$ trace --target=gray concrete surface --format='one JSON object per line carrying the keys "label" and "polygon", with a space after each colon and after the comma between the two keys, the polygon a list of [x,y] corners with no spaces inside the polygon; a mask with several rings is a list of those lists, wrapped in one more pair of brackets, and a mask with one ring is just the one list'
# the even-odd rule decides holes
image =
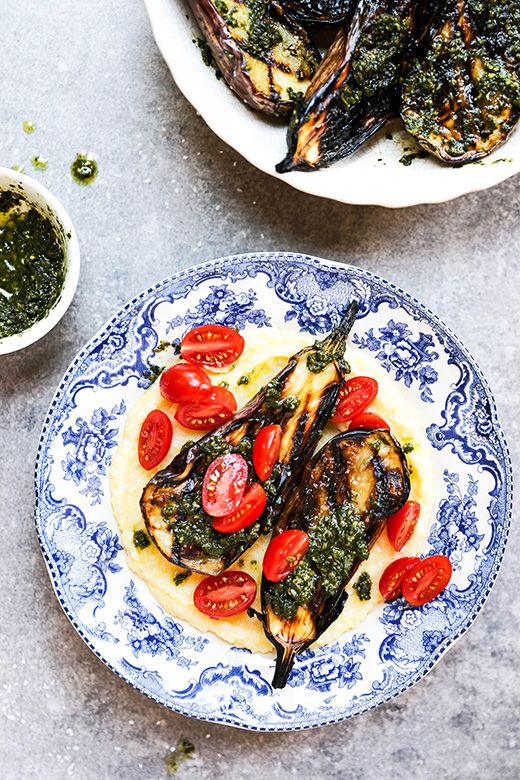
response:
{"label": "gray concrete surface", "polygon": [[[0,678],[0,777],[10,780],[166,778],[162,757],[181,735],[192,739],[197,749],[196,758],[180,767],[178,778],[248,777],[365,779],[396,778],[499,778],[514,780],[520,776],[520,683],[518,673],[520,622],[520,544],[515,524],[497,585],[478,621],[426,680],[393,702],[343,725],[293,735],[255,734],[199,723],[170,713],[127,686],[96,659],[69,625],[54,596],[40,554],[33,525],[33,461],[41,423],[55,386],[73,355],[118,306],[144,287],[174,271],[223,254],[261,249],[295,249],[364,266],[398,283],[431,306],[466,342],[491,382],[515,461],[520,455],[518,409],[520,378],[519,320],[520,178],[447,204],[396,211],[339,205],[300,194],[253,169],[216,139],[177,90],[153,42],[145,12],[140,0],[68,0],[0,0],[0,165],[27,164],[34,153],[50,158],[48,171],[35,174],[65,202],[78,230],[83,256],[82,276],[74,305],[57,329],[40,343],[22,353],[0,358],[1,523]],[[92,150],[100,163],[100,176],[92,188],[80,188],[71,181],[67,168],[80,149]],[[29,137],[21,131],[23,119],[33,119],[39,129]]]}

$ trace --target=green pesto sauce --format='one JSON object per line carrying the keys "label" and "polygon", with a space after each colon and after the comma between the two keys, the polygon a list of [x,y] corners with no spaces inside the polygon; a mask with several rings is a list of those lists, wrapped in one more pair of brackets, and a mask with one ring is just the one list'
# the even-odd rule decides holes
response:
{"label": "green pesto sauce", "polygon": [[40,155],[36,155],[31,158],[31,162],[34,168],[38,170],[46,170],[48,167],[48,160]]}
{"label": "green pesto sauce", "polygon": [[246,5],[250,10],[248,37],[246,46],[250,53],[256,56],[266,55],[278,44],[282,41],[282,35],[276,23],[270,15],[269,10],[270,4],[268,0],[245,0]]}
{"label": "green pesto sauce", "polygon": [[295,615],[299,606],[310,602],[315,593],[318,582],[318,576],[314,571],[308,560],[304,558],[295,570],[280,582],[274,584],[269,588],[268,597],[271,607],[278,616],[286,620],[291,620]]}
{"label": "green pesto sauce", "polygon": [[332,353],[325,348],[322,341],[316,341],[313,350],[309,354],[306,361],[307,367],[312,373],[321,373],[327,365],[328,366],[333,361],[334,357]]}
{"label": "green pesto sauce", "polygon": [[139,529],[139,530],[134,531],[133,538],[133,543],[136,549],[142,550],[147,548],[151,543],[150,539],[147,533],[143,530]]}
{"label": "green pesto sauce", "polygon": [[35,132],[36,131],[36,127],[35,123],[29,120],[25,120],[22,125],[23,129],[26,134],[31,134]]}
{"label": "green pesto sauce", "polygon": [[285,579],[269,588],[268,595],[271,606],[277,615],[285,619],[292,619],[296,613],[298,606],[309,603],[313,596],[319,581],[327,596],[332,596],[340,590],[357,560],[367,560],[369,552],[365,530],[365,525],[360,515],[351,504],[346,504],[327,515],[314,518],[309,527],[309,546],[307,554],[295,570]]}
{"label": "green pesto sauce", "polygon": [[353,588],[357,594],[358,598],[362,601],[366,601],[370,600],[371,596],[372,579],[368,572],[363,572],[354,584]]}
{"label": "green pesto sauce", "polygon": [[415,159],[424,159],[428,157],[428,153],[422,149],[418,151],[409,153],[402,155],[398,162],[407,167],[410,166]]}
{"label": "green pesto sauce", "polygon": [[88,185],[92,183],[97,176],[98,172],[98,164],[92,156],[85,153],[79,153],[71,166],[71,173],[72,177],[77,184],[84,185]]}
{"label": "green pesto sauce", "polygon": [[239,386],[244,385],[248,385],[250,381],[250,379],[248,375],[243,375],[238,379],[237,384]]}
{"label": "green pesto sauce", "polygon": [[368,26],[361,36],[352,61],[350,76],[341,92],[341,99],[348,112],[363,99],[370,98],[393,87],[399,86],[402,81],[403,73],[401,65],[406,48],[409,44],[412,22],[410,17],[401,18],[381,12]]}
{"label": "green pesto sauce", "polygon": [[21,332],[46,316],[60,296],[64,282],[66,269],[63,244],[50,220],[28,205],[20,196],[7,191],[0,193],[0,339]]}
{"label": "green pesto sauce", "polygon": [[142,371],[142,375],[144,379],[148,381],[150,387],[158,379],[164,370],[164,366],[159,366],[151,362],[148,362],[148,366]]}
{"label": "green pesto sauce", "polygon": [[160,340],[156,347],[153,350],[155,354],[160,353],[164,351],[168,348],[172,346],[172,343],[168,341],[164,340]]}
{"label": "green pesto sauce", "polygon": [[170,775],[176,774],[181,764],[187,759],[194,756],[195,746],[189,739],[181,738],[178,741],[174,750],[169,751],[164,758],[164,763],[166,771]]}
{"label": "green pesto sauce", "polygon": [[415,448],[413,442],[405,442],[402,448],[405,454],[409,454],[414,451]]}
{"label": "green pesto sauce", "polygon": [[179,586],[180,585],[190,577],[192,572],[188,571],[185,571],[177,573],[173,579],[175,586]]}

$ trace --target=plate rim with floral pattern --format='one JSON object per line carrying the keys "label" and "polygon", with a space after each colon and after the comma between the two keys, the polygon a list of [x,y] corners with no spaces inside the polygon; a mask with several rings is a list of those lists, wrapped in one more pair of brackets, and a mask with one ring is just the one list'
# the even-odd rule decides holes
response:
{"label": "plate rim with floral pattern", "polygon": [[[503,559],[512,513],[512,465],[492,393],[476,362],[452,331],[422,303],[395,285],[364,269],[297,253],[263,252],[224,257],[183,270],[145,289],[118,310],[73,359],[58,386],[43,424],[36,460],[36,526],[40,545],[58,601],[77,632],[100,660],[129,684],[172,710],[195,718],[260,731],[290,731],[335,723],[374,708],[402,693],[426,675],[476,618],[489,595]],[[371,327],[352,336],[355,344],[370,351],[422,408],[431,409],[433,419],[426,430],[434,455],[443,465],[443,493],[428,540],[429,552],[448,552],[454,566],[454,580],[438,599],[420,610],[408,609],[401,600],[375,609],[363,624],[326,647],[306,651],[284,691],[274,691],[271,686],[272,659],[230,645],[167,615],[127,566],[111,513],[107,470],[126,410],[125,399],[136,394],[154,347],[165,334],[154,330],[155,323],[165,329],[165,315],[176,311],[168,326],[177,335],[212,312],[215,320],[242,327],[248,322],[263,328],[279,316],[313,336],[328,331],[337,323],[340,311],[354,294],[360,302],[359,324],[366,316]],[[110,408],[93,407],[105,396]]]}

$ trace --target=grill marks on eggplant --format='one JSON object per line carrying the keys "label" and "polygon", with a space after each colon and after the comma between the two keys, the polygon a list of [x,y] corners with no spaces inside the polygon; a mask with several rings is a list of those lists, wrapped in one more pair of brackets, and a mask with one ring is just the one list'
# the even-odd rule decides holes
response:
{"label": "grill marks on eggplant", "polygon": [[321,57],[305,30],[276,3],[268,0],[189,0],[187,1],[208,44],[218,67],[227,83],[247,104],[264,113],[279,115],[289,114],[294,106],[294,96],[305,91]]}
{"label": "grill marks on eggplant", "polygon": [[309,533],[309,550],[297,568],[285,579],[278,583],[269,582],[264,578],[262,584],[262,602],[264,630],[278,653],[273,687],[284,687],[294,662],[295,655],[303,651],[323,633],[341,613],[346,600],[345,588],[362,560],[367,559],[369,550],[383,529],[385,518],[399,509],[409,498],[410,484],[406,457],[398,443],[387,430],[367,431],[349,431],[330,440],[312,459],[303,473],[299,489],[291,496],[279,518],[274,533],[279,533],[288,528],[299,528]]}
{"label": "grill marks on eggplant", "polygon": [[[232,420],[196,442],[185,447],[166,468],[156,473],[145,486],[141,499],[141,511],[151,538],[164,556],[177,565],[204,574],[218,574],[243,554],[276,519],[284,504],[298,482],[305,464],[311,456],[335,405],[340,386],[344,379],[342,361],[347,337],[355,321],[358,307],[354,301],[349,307],[339,327],[321,343],[304,349],[292,358],[284,369],[250,401]],[[226,534],[213,530],[209,516],[204,513],[201,504],[202,483],[209,463],[224,451],[240,451],[248,461],[250,480],[255,475],[250,459],[250,447],[260,428],[271,423],[279,423],[282,428],[282,439],[278,465],[269,481],[267,508],[258,521],[242,531]],[[318,373],[308,370],[307,359],[319,349],[327,351],[331,361]],[[282,401],[289,396],[297,396],[300,402],[295,410],[286,410]]]}
{"label": "grill marks on eggplant", "polygon": [[392,116],[398,113],[400,88],[427,27],[435,0],[360,0],[349,24],[342,27],[318,69],[303,99],[298,102],[288,132],[288,155],[276,168],[281,173],[293,170],[311,170],[323,167],[352,153],[371,136]]}
{"label": "grill marks on eggplant", "polygon": [[403,89],[401,112],[406,128],[422,146],[444,161],[466,163],[482,158],[505,141],[518,122],[520,113],[520,0],[448,0],[440,20],[432,31],[425,55],[412,70]]}

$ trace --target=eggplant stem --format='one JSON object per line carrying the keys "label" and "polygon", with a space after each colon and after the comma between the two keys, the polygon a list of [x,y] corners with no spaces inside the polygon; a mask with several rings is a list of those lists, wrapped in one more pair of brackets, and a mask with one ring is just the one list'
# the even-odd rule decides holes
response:
{"label": "eggplant stem", "polygon": [[284,688],[287,683],[288,678],[293,667],[296,653],[293,648],[281,645],[276,646],[277,653],[276,666],[272,682],[273,688]]}
{"label": "eggplant stem", "polygon": [[335,357],[340,356],[344,353],[346,345],[346,341],[355,322],[359,308],[359,301],[353,300],[347,308],[337,328],[323,340],[322,345],[323,349],[331,353]]}

